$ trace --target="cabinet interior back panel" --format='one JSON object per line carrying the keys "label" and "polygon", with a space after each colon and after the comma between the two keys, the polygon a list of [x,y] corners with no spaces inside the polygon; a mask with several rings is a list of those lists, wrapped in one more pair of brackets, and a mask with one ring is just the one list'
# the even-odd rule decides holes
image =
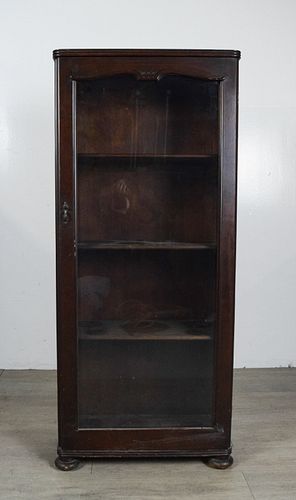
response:
{"label": "cabinet interior back panel", "polygon": [[206,82],[196,79],[177,76],[167,76],[158,81],[139,82],[132,76],[123,76],[77,83],[77,148],[79,153],[96,154],[145,154],[152,155],[196,153],[197,154],[218,154],[218,82]]}

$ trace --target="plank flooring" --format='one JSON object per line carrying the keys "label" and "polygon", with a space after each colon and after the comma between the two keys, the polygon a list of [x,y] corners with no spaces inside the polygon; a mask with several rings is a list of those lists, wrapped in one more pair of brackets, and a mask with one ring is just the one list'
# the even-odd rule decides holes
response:
{"label": "plank flooring", "polygon": [[113,460],[87,461],[83,468],[69,474],[55,470],[53,463],[56,455],[56,373],[52,371],[27,370],[23,371],[0,370],[0,439],[2,451],[0,461],[0,499],[43,500],[91,499],[116,500],[194,500],[296,500],[296,369],[244,369],[235,371],[233,426],[233,454],[235,462],[232,468],[225,471],[212,470],[197,460]]}

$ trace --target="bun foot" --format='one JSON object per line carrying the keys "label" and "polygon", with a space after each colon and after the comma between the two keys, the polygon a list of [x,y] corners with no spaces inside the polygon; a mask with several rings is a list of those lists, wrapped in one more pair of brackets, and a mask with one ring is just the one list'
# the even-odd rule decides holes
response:
{"label": "bun foot", "polygon": [[78,469],[81,465],[81,463],[79,459],[69,457],[65,457],[57,456],[55,463],[56,468],[62,471],[72,471]]}
{"label": "bun foot", "polygon": [[226,456],[218,457],[214,457],[208,458],[204,460],[206,464],[207,465],[212,468],[219,469],[226,469],[232,465],[233,463],[233,458],[230,454]]}

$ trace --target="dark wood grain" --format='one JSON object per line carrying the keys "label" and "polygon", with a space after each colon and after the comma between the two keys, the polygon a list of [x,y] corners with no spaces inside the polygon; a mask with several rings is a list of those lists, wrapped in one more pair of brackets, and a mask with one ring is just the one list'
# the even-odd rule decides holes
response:
{"label": "dark wood grain", "polygon": [[[188,456],[208,457],[222,468],[230,465],[231,413],[233,350],[236,213],[237,109],[239,51],[193,50],[112,50],[75,49],[54,51],[56,70],[56,186],[58,377],[59,441],[57,466],[63,470],[65,457],[75,464],[74,457],[107,456]],[[102,328],[108,321],[112,332],[108,340],[102,338]],[[195,326],[195,337],[187,329],[189,324]],[[67,218],[63,209],[67,204]]]}

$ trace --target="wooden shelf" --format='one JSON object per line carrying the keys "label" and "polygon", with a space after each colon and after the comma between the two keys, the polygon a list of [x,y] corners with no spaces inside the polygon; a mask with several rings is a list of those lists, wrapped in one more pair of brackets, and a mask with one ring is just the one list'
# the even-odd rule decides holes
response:
{"label": "wooden shelf", "polygon": [[213,325],[200,326],[196,321],[166,320],[146,320],[136,322],[134,321],[110,321],[90,322],[79,322],[79,339],[91,341],[96,340],[103,340],[110,341],[114,340],[123,341],[137,340],[142,341],[154,341],[183,340],[195,341],[202,340],[210,340],[212,336]]}
{"label": "wooden shelf", "polygon": [[[88,415],[80,415],[80,428],[90,429],[106,427],[123,428],[143,427],[147,428],[152,427],[180,427],[180,421],[182,426],[195,428],[200,427],[204,432],[212,430],[212,414],[201,414],[197,413],[193,415],[189,415],[177,414],[179,415],[164,414],[156,415],[152,413],[150,414],[128,414],[124,415],[112,414],[99,414],[98,416],[92,417]],[[126,384],[130,383],[127,379]]]}
{"label": "wooden shelf", "polygon": [[168,161],[174,160],[178,161],[189,160],[213,160],[218,158],[218,154],[192,154],[194,155],[186,154],[182,155],[178,154],[169,154],[165,155],[159,154],[139,154],[135,153],[131,154],[106,154],[84,153],[78,153],[76,158],[83,160],[93,159],[96,160],[150,160],[148,161],[155,160],[170,160]]}
{"label": "wooden shelf", "polygon": [[104,250],[108,249],[117,250],[207,250],[211,249],[212,250],[216,249],[216,245],[213,243],[198,243],[176,242],[166,241],[162,242],[142,241],[117,241],[86,241],[78,242],[77,247],[81,250]]}
{"label": "wooden shelf", "polygon": [[109,163],[121,163],[137,165],[155,165],[153,166],[177,163],[186,163],[192,165],[198,164],[202,165],[210,163],[217,163],[218,155],[214,154],[204,154],[182,155],[174,154],[170,155],[148,154],[112,154],[78,153],[77,156],[78,163],[94,163],[98,164]]}

